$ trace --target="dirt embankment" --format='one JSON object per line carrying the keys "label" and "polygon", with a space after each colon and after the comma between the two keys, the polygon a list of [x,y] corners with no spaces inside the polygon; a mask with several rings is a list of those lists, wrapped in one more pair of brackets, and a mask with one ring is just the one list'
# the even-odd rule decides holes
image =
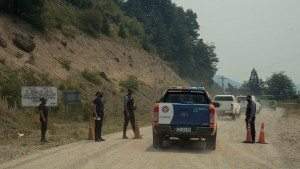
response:
{"label": "dirt embankment", "polygon": [[[121,88],[119,84],[121,80],[125,80],[130,75],[135,76],[140,82],[139,86],[140,90],[135,93],[138,100],[140,100],[140,108],[144,108],[158,98],[164,89],[172,85],[182,85],[186,83],[176,75],[166,63],[157,56],[148,53],[124,40],[115,39],[101,35],[95,39],[74,28],[74,38],[68,38],[59,31],[53,31],[45,34],[33,29],[27,24],[17,18],[13,19],[7,15],[0,13],[0,37],[6,44],[5,48],[0,47],[0,66],[7,66],[16,69],[22,67],[26,67],[38,72],[48,73],[48,78],[52,81],[54,86],[58,87],[63,81],[69,80],[75,83],[80,84],[81,88],[82,99],[89,101],[94,97],[94,92],[100,90],[104,91],[105,99],[108,100],[106,107],[109,111],[116,111],[123,105],[120,101],[124,94],[120,90]],[[35,48],[32,52],[28,53],[18,48],[13,42],[16,33],[27,35],[32,38],[35,44]],[[101,85],[95,85],[83,78],[81,74],[85,69],[98,74],[101,81]],[[70,71],[62,66],[61,61],[70,61]]]}

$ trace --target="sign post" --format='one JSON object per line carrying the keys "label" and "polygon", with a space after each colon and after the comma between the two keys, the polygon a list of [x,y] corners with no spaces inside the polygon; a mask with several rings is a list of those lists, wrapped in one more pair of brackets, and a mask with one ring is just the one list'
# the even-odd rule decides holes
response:
{"label": "sign post", "polygon": [[77,116],[79,113],[78,114],[79,110],[79,104],[81,103],[80,90],[76,89],[74,90],[64,90],[63,93],[63,101],[65,105],[65,111],[65,116],[67,116],[67,107],[66,105],[69,104],[76,104],[77,106]]}

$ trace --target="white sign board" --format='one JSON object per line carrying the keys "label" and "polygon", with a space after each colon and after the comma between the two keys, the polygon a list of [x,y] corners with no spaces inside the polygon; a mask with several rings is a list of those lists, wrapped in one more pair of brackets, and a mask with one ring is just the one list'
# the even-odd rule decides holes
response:
{"label": "white sign board", "polygon": [[43,87],[29,86],[27,87],[23,87],[21,88],[22,100],[22,106],[39,106],[40,102],[40,98],[44,98],[48,100],[47,101],[46,105],[49,106],[57,106],[57,88],[55,87]]}

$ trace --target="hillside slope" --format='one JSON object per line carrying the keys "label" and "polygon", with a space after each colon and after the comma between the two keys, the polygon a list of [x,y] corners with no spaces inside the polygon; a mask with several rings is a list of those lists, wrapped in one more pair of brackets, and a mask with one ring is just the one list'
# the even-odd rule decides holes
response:
{"label": "hillside slope", "polygon": [[[18,18],[12,18],[5,14],[0,13],[0,37],[5,40],[7,44],[7,48],[0,48],[0,59],[5,61],[5,63],[0,63],[0,66],[7,66],[15,69],[23,67],[28,67],[35,71],[49,74],[49,79],[53,80],[53,85],[57,87],[64,81],[68,80],[81,83],[82,100],[89,101],[93,99],[95,91],[104,91],[104,98],[106,101],[106,108],[108,112],[122,111],[122,98],[125,93],[121,92],[119,82],[127,78],[128,75],[133,75],[140,81],[139,86],[139,90],[135,92],[135,97],[137,98],[140,111],[146,111],[152,108],[153,103],[167,86],[174,85],[180,85],[185,84],[163,61],[156,56],[151,55],[138,48],[129,45],[124,41],[119,41],[113,40],[105,36],[101,36],[97,38],[92,38],[77,30],[74,38],[66,38],[60,31],[54,31],[43,34],[39,31],[35,30]],[[32,36],[36,46],[32,53],[27,53],[15,46],[12,40],[16,33],[20,33]],[[85,70],[105,74],[109,80],[101,79],[101,85],[95,85],[82,78],[81,72]],[[60,59],[71,60],[71,70],[64,69],[59,62]],[[20,52],[23,56],[19,58],[15,56]]]}

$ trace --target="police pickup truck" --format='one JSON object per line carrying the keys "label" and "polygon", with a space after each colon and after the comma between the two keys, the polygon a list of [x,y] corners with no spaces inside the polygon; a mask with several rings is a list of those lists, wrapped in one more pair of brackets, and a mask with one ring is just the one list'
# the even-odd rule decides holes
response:
{"label": "police pickup truck", "polygon": [[206,141],[207,149],[216,150],[217,123],[217,119],[216,115],[215,106],[217,107],[220,105],[217,103],[212,103],[210,98],[208,94],[204,89],[204,87],[181,87],[173,86],[165,91],[165,92],[161,98],[154,106],[153,121],[152,125],[153,131],[153,148],[163,148],[163,139],[170,139],[170,137],[176,137],[183,141],[187,141],[191,138],[198,138],[200,141],[203,137]]}

